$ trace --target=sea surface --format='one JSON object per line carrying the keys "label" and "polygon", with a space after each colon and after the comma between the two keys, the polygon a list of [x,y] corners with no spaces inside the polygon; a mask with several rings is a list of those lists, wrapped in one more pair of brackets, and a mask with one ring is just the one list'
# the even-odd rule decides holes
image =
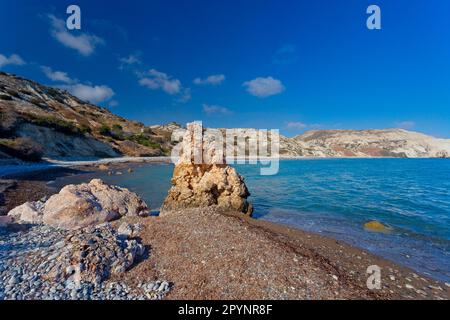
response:
{"label": "sea surface", "polygon": [[[234,165],[244,178],[251,193],[250,201],[255,205],[254,217],[295,227],[300,229],[325,235],[348,243],[442,281],[450,282],[450,159],[317,159],[312,160],[281,160],[279,174],[271,176],[261,176],[259,165]],[[105,173],[95,174],[110,183],[126,187],[142,196],[154,210],[158,210],[169,189],[173,166],[160,164],[137,167],[133,173],[109,176]],[[377,220],[392,228],[391,233],[375,233],[364,230],[363,224],[372,220]],[[90,175],[81,175],[63,180],[57,183],[79,182],[89,180]]]}

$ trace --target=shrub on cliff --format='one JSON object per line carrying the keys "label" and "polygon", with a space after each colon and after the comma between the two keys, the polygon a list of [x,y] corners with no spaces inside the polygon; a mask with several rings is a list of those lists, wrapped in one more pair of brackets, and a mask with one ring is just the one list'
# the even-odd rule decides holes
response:
{"label": "shrub on cliff", "polygon": [[20,137],[13,139],[0,139],[0,150],[9,155],[26,161],[30,161],[34,162],[42,160],[43,150],[42,145],[27,137]]}
{"label": "shrub on cliff", "polygon": [[73,122],[67,121],[63,119],[51,116],[40,116],[29,114],[25,116],[31,123],[40,126],[51,128],[59,132],[74,135],[82,135],[90,132],[90,128],[84,125],[77,127]]}
{"label": "shrub on cliff", "polygon": [[108,125],[104,124],[102,124],[99,130],[99,134],[103,135],[104,136],[110,136],[111,132],[111,131]]}
{"label": "shrub on cliff", "polygon": [[161,145],[156,142],[152,141],[150,138],[143,134],[136,134],[131,136],[127,139],[137,143],[144,146],[149,147],[156,149],[161,149]]}
{"label": "shrub on cliff", "polygon": [[17,121],[17,115],[13,112],[6,110],[0,110],[0,135],[4,135],[8,136],[10,132],[14,130],[15,125]]}

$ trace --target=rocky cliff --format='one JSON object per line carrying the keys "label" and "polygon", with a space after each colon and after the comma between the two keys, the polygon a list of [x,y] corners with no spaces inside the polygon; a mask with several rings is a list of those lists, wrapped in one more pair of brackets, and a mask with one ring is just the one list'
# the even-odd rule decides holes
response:
{"label": "rocky cliff", "polygon": [[[450,139],[440,139],[420,133],[408,131],[401,129],[381,129],[379,130],[317,130],[309,131],[294,137],[279,136],[279,155],[284,158],[297,157],[329,158],[350,157],[366,157],[370,158],[379,157],[412,158],[446,158],[450,157]],[[240,128],[241,129],[233,129],[234,133],[241,137],[240,142],[235,141],[235,152],[240,155],[248,154],[249,146],[249,138],[256,130]],[[224,135],[228,134],[226,129],[220,129]],[[268,141],[273,140],[269,131],[268,137]],[[269,153],[270,155],[270,148],[266,148]]]}
{"label": "rocky cliff", "polygon": [[134,156],[158,156],[167,154],[171,147],[170,140],[171,130],[179,126],[175,124],[164,126],[147,127],[143,124],[135,121],[130,121],[115,115],[106,109],[102,108],[81,100],[60,89],[44,86],[32,81],[13,75],[0,72],[0,159],[19,158],[26,160],[37,160],[42,156],[50,158],[112,157],[123,155]]}
{"label": "rocky cliff", "polygon": [[424,134],[398,129],[386,129],[384,130],[324,130],[310,131],[298,136],[292,138],[280,137],[280,154],[286,156],[325,157],[392,157],[415,158],[443,158],[450,157],[450,139],[438,139]]}

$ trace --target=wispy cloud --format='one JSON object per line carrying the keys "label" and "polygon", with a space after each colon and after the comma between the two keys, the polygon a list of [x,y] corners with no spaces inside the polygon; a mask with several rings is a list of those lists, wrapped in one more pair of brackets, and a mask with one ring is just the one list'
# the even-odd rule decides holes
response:
{"label": "wispy cloud", "polygon": [[139,84],[153,90],[161,89],[168,94],[172,95],[180,93],[181,88],[181,84],[180,80],[173,78],[167,74],[163,72],[158,71],[154,69],[148,70],[147,76],[139,80]]}
{"label": "wispy cloud", "polygon": [[285,44],[280,48],[276,51],[273,57],[273,62],[274,64],[285,65],[296,63],[298,58],[295,46],[291,44]]}
{"label": "wispy cloud", "polygon": [[216,105],[203,104],[203,110],[206,114],[210,115],[214,114],[218,114],[227,115],[232,113],[228,108]]}
{"label": "wispy cloud", "polygon": [[134,53],[127,55],[129,56],[119,58],[120,64],[119,69],[123,69],[127,66],[138,65],[142,64],[141,58],[141,54],[140,52],[136,52]]}
{"label": "wispy cloud", "polygon": [[24,65],[25,63],[25,62],[20,56],[16,54],[12,54],[8,57],[2,54],[0,54],[0,67],[3,67],[7,65],[19,65],[17,66]]}
{"label": "wispy cloud", "polygon": [[53,71],[50,67],[46,66],[41,66],[41,69],[46,76],[51,80],[57,82],[62,82],[67,84],[71,84],[72,83],[77,82],[77,80],[72,80],[66,72],[58,71]]}
{"label": "wispy cloud", "polygon": [[76,84],[72,85],[67,85],[59,86],[80,99],[95,104],[106,101],[110,100],[115,94],[113,90],[109,87],[105,85],[97,85],[93,86],[84,84]]}
{"label": "wispy cloud", "polygon": [[251,94],[258,97],[263,98],[282,93],[285,89],[285,88],[281,81],[270,76],[265,78],[263,77],[259,77],[250,81],[244,82],[242,86],[246,87],[247,91]]}
{"label": "wispy cloud", "polygon": [[308,127],[308,125],[302,122],[288,122],[286,125],[287,128],[292,129],[304,129]]}
{"label": "wispy cloud", "polygon": [[[82,84],[76,79],[72,79],[66,72],[60,71],[55,71],[51,68],[47,66],[41,66],[41,69],[46,76],[51,80],[55,82],[64,83],[56,86],[68,91],[73,95],[84,101],[87,101],[94,104],[109,101],[115,94],[113,90],[109,86],[103,85]],[[117,101],[111,100],[108,105],[111,106],[117,105]]]}
{"label": "wispy cloud", "polygon": [[108,104],[109,107],[115,107],[119,105],[118,101],[114,100],[111,100]]}
{"label": "wispy cloud", "polygon": [[183,88],[182,93],[178,100],[178,102],[185,103],[189,101],[192,97],[191,89],[189,88]]}
{"label": "wispy cloud", "polygon": [[78,35],[74,35],[66,29],[64,20],[60,19],[50,13],[48,16],[51,26],[50,34],[59,42],[65,46],[72,49],[76,50],[80,54],[84,56],[90,56],[95,50],[98,45],[104,44],[104,40],[97,36],[85,33],[81,33]]}
{"label": "wispy cloud", "polygon": [[153,69],[143,74],[139,80],[139,84],[152,90],[161,90],[170,95],[178,95],[179,97],[178,102],[186,102],[191,99],[191,92],[189,88],[184,88],[182,85],[180,80],[175,78],[171,76],[166,73]]}
{"label": "wispy cloud", "polygon": [[215,75],[211,75],[203,79],[201,78],[195,78],[193,82],[198,85],[218,85],[222,83],[225,79],[225,75],[221,74],[217,74]]}
{"label": "wispy cloud", "polygon": [[113,35],[117,35],[124,40],[128,40],[128,34],[125,28],[117,24],[117,21],[111,21],[104,19],[93,19],[88,21],[89,26],[96,30],[100,31],[103,34]]}
{"label": "wispy cloud", "polygon": [[322,127],[322,125],[318,124],[308,124],[303,122],[299,122],[294,121],[290,122],[287,122],[286,124],[286,128],[291,129],[301,130],[308,129],[317,129]]}
{"label": "wispy cloud", "polygon": [[405,129],[412,129],[417,124],[413,121],[398,121],[400,122],[395,122],[395,126],[398,128]]}

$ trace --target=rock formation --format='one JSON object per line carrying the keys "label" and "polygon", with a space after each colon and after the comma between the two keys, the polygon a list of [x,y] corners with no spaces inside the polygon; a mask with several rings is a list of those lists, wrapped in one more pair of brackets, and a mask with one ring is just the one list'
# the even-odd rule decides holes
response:
{"label": "rock formation", "polygon": [[223,144],[215,143],[211,135],[205,134],[206,132],[199,123],[189,123],[181,144],[179,159],[175,167],[172,180],[173,185],[168,194],[161,209],[161,214],[163,215],[168,212],[186,208],[201,207],[209,207],[213,206],[222,211],[236,211],[251,215],[253,210],[252,206],[246,199],[250,194],[244,182],[243,177],[238,174],[235,169],[226,164],[224,153],[222,149]]}
{"label": "rock formation", "polygon": [[134,240],[129,240],[119,237],[116,231],[110,225],[106,224],[101,226],[94,226],[75,231],[67,236],[60,244],[56,246],[54,255],[56,262],[55,266],[48,272],[48,277],[55,277],[58,281],[72,282],[74,286],[79,282],[87,282],[98,285],[111,275],[123,273],[140,257],[145,253],[145,249],[143,245]]}
{"label": "rock formation", "polygon": [[44,203],[40,201],[34,201],[32,202],[27,202],[9,211],[8,215],[14,219],[23,223],[38,224],[42,223],[43,215]]}
{"label": "rock formation", "polygon": [[148,209],[147,204],[134,193],[131,192],[127,189],[108,185],[99,179],[95,179],[90,182],[78,185],[68,185],[61,189],[59,193],[52,196],[45,202],[28,202],[10,211],[8,215],[22,222],[31,223],[44,223],[51,226],[69,230],[95,225],[114,220],[126,215],[136,216],[144,216],[148,214]]}

